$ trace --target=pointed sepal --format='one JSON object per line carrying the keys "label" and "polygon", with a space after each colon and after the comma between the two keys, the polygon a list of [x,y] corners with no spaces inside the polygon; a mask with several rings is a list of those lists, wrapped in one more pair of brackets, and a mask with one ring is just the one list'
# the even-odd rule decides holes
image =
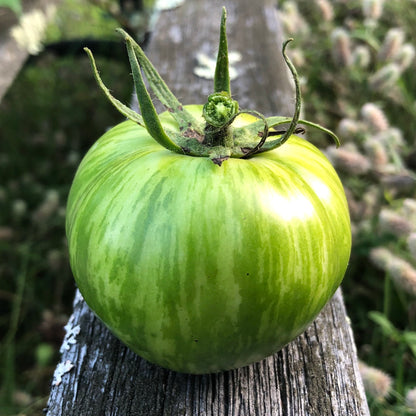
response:
{"label": "pointed sepal", "polygon": [[140,66],[137,60],[132,43],[130,39],[126,39],[126,44],[135,87],[144,123],[149,134],[160,144],[164,147],[172,151],[179,153],[184,153],[181,147],[172,141],[163,128],[158,115],[145,85],[141,72]]}
{"label": "pointed sepal", "polygon": [[116,31],[122,35],[126,42],[129,42],[148,82],[149,87],[178,124],[180,131],[187,135],[188,129],[203,134],[203,125],[191,115],[177,99],[161,77],[155,68],[146,56],[141,48],[134,40],[131,36],[127,34],[124,30],[120,28]]}
{"label": "pointed sepal", "polygon": [[109,89],[105,85],[102,80],[99,74],[94,57],[90,49],[84,47],[84,50],[87,54],[90,60],[93,71],[94,76],[99,86],[109,100],[117,110],[127,118],[136,123],[140,125],[144,126],[144,122],[141,116],[130,108],[122,103],[111,94]]}
{"label": "pointed sepal", "polygon": [[[295,110],[292,117],[271,117],[266,119],[261,114],[257,114],[258,120],[246,126],[233,129],[234,141],[234,149],[233,156],[238,157],[247,158],[257,153],[268,151],[276,148],[284,144],[297,130],[298,124],[307,125],[321,130],[330,135],[338,147],[340,143],[338,137],[331,131],[315,123],[299,119],[301,108],[301,102],[302,100],[299,79],[296,69],[286,53],[286,46],[294,39],[289,39],[283,43],[282,51],[283,57],[293,77],[295,86]],[[283,124],[289,124],[286,130],[282,131],[280,137],[274,140],[267,140],[270,132],[276,132],[275,128]],[[253,139],[258,137],[260,138],[255,145]]]}
{"label": "pointed sepal", "polygon": [[228,45],[226,31],[226,10],[223,6],[222,13],[220,29],[220,35],[219,48],[217,56],[216,66],[214,78],[214,92],[217,93],[226,92],[231,97],[230,79],[229,72]]}

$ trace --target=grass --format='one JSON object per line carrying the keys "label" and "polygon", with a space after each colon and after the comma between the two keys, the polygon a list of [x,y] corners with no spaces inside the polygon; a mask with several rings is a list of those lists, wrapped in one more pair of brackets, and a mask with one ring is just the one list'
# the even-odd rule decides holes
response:
{"label": "grass", "polygon": [[[289,51],[302,77],[305,118],[318,122],[338,132],[344,144],[336,151],[319,135],[310,132],[309,138],[323,149],[336,167],[346,188],[352,219],[354,244],[349,270],[343,284],[343,290],[354,331],[363,375],[372,415],[410,415],[416,413],[416,184],[415,132],[416,128],[416,63],[410,41],[415,38],[416,12],[413,1],[392,2],[370,1],[281,0],[279,4],[281,18],[287,35],[296,38]],[[63,327],[71,311],[74,285],[68,262],[64,228],[65,204],[72,177],[84,153],[106,128],[122,120],[94,84],[87,58],[79,55],[59,57],[45,51],[25,67],[0,105],[0,324],[0,407],[4,415],[21,414],[40,415],[45,405],[63,334]],[[47,29],[50,41],[77,37],[106,36],[116,24],[110,14],[97,6],[81,7],[77,0],[66,0],[74,26],[64,13],[57,16],[58,25]],[[126,62],[100,58],[98,64],[105,79],[122,101],[129,102],[132,84],[125,81],[129,70]],[[393,65],[398,72],[377,80],[376,75]]]}

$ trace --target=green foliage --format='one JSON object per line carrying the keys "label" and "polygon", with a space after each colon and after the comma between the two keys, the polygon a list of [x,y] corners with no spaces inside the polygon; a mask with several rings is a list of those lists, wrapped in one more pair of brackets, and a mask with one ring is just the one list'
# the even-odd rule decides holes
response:
{"label": "green foliage", "polygon": [[[0,104],[0,357],[0,406],[2,415],[15,414],[24,410],[25,414],[42,415],[41,409],[45,406],[63,332],[63,327],[71,310],[74,286],[68,263],[64,226],[65,205],[69,187],[78,164],[83,155],[105,128],[118,123],[122,119],[103,98],[91,73],[87,56],[69,56],[61,58],[44,52],[25,66]],[[115,62],[98,56],[98,63],[108,77],[115,92],[123,101],[128,102],[131,96],[131,85],[122,81],[128,69],[127,62]]]}
{"label": "green foliage", "polygon": [[12,11],[18,15],[20,15],[22,12],[22,8],[21,1],[19,0],[0,0],[0,7],[5,7],[11,9]]}
{"label": "green foliage", "polygon": [[49,26],[46,32],[45,41],[50,42],[60,41],[64,39],[86,39],[90,38],[111,39],[111,38],[118,39],[114,30],[119,26],[119,23],[109,12],[90,1],[70,0],[64,0],[57,10],[54,23]]}
{"label": "green foliage", "polygon": [[370,319],[374,321],[379,327],[384,337],[392,341],[396,344],[398,344],[398,349],[402,351],[405,348],[409,348],[415,360],[416,356],[416,332],[407,330],[401,330],[395,327],[391,321],[387,318],[385,314],[377,311],[373,311],[369,313]]}

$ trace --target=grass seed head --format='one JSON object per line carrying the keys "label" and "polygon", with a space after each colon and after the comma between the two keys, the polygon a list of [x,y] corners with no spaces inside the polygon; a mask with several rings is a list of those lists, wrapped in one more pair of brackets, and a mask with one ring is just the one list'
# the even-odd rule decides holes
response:
{"label": "grass seed head", "polygon": [[363,382],[366,393],[373,398],[377,400],[381,401],[387,398],[391,390],[392,386],[392,378],[387,374],[381,370],[367,365],[360,361],[359,367]]}

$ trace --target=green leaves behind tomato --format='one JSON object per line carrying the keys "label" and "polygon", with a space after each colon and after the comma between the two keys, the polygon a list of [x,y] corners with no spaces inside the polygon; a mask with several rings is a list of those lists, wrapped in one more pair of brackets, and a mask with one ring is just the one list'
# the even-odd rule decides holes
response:
{"label": "green leaves behind tomato", "polygon": [[[69,196],[66,225],[72,269],[80,290],[89,306],[120,339],[139,355],[152,362],[179,372],[206,373],[236,368],[262,359],[280,349],[307,328],[336,290],[344,276],[350,254],[351,240],[349,215],[344,191],[337,175],[323,154],[310,143],[294,135],[278,149],[256,155],[249,159],[229,158],[219,167],[207,157],[194,157],[171,152],[154,141],[144,128],[127,120],[106,133],[90,150],[80,165]],[[160,116],[164,127],[171,130],[176,126],[165,112]],[[201,117],[202,106],[186,106],[195,117]]]}

